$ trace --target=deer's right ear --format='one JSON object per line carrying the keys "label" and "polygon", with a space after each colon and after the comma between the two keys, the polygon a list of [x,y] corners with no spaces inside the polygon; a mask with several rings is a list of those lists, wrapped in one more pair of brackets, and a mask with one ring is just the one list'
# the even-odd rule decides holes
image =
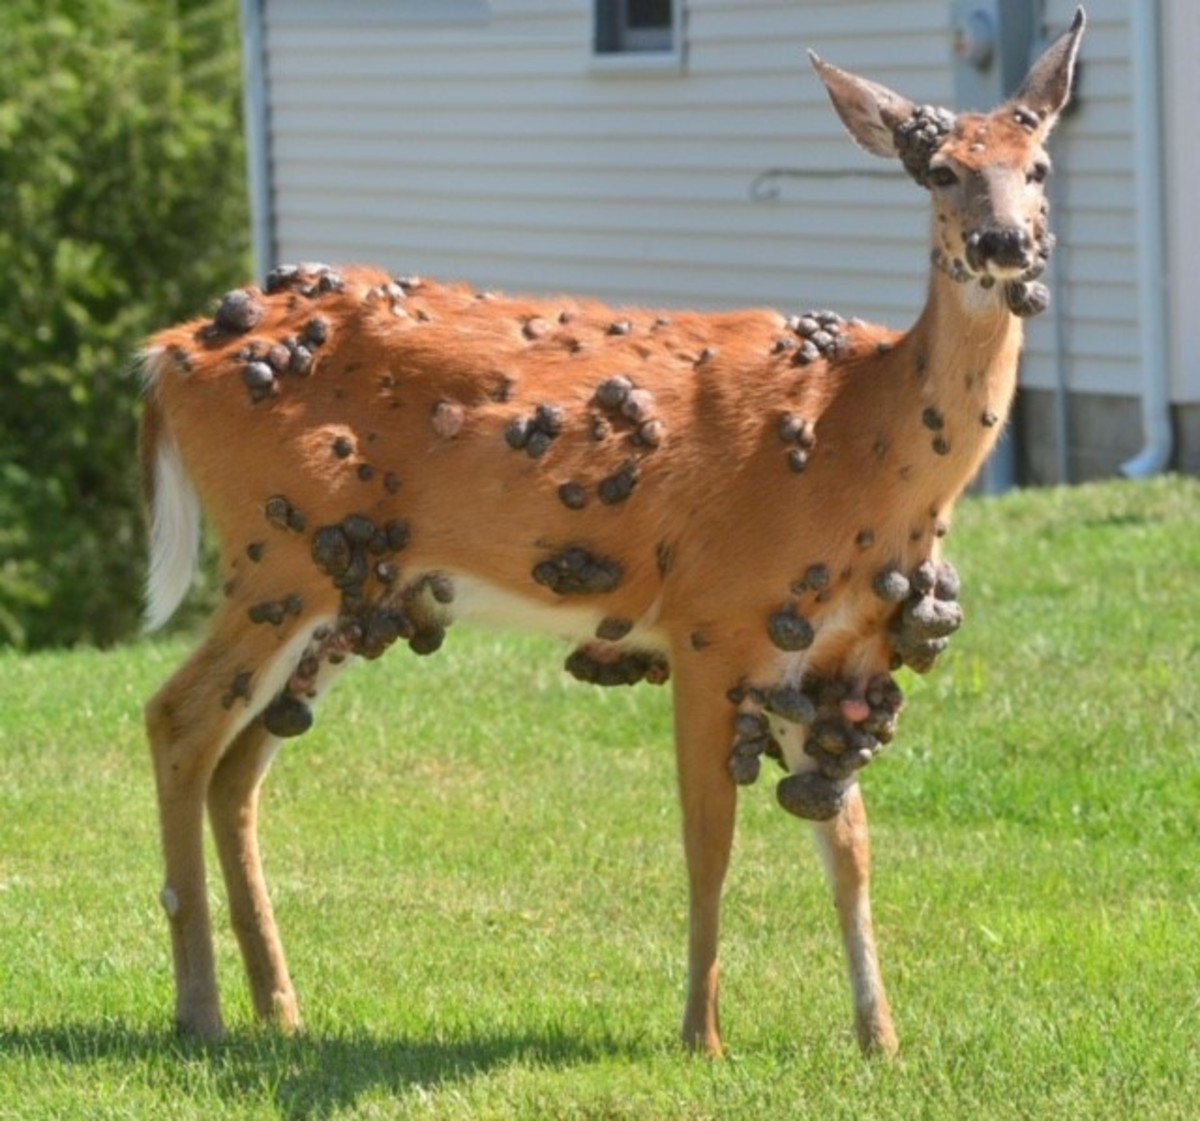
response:
{"label": "deer's right ear", "polygon": [[824,62],[812,51],[808,53],[814,68],[824,84],[839,116],[857,143],[872,154],[883,157],[898,156],[894,135],[898,126],[911,117],[916,109],[912,102],[884,86],[862,78]]}

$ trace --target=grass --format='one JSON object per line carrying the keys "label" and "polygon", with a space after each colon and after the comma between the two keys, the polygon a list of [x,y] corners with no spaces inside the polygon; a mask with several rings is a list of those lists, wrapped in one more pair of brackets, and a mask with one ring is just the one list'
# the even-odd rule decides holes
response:
{"label": "grass", "polygon": [[298,1040],[281,1039],[254,1026],[218,883],[212,882],[229,1041],[206,1049],[173,1039],[167,934],[158,906],[157,827],[139,707],[187,650],[179,637],[114,651],[0,658],[0,1118],[551,1117],[1189,1118],[1200,1115],[1200,740],[1200,483],[1172,479],[1028,493],[965,504],[949,544],[964,581],[968,623],[933,676],[905,679],[909,702],[896,745],[862,779],[873,816],[876,924],[904,1050],[898,1064],[865,1063],[856,1055],[834,921],[805,828],[776,809],[769,779],[744,792],[723,943],[726,1062],[687,1060],[674,1047],[683,983],[684,892],[665,690],[590,690],[566,678],[554,642],[456,631],[437,659],[394,656],[350,673],[324,705],[315,731],[285,747],[267,785],[263,844],[307,1029]]}

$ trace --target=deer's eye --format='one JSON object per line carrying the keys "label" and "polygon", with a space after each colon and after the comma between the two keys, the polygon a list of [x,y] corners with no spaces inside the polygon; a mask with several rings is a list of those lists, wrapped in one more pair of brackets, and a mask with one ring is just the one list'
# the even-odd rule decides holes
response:
{"label": "deer's eye", "polygon": [[1031,183],[1040,184],[1045,182],[1050,170],[1048,163],[1039,161],[1038,163],[1034,164],[1027,176],[1027,181]]}
{"label": "deer's eye", "polygon": [[958,178],[955,172],[949,167],[944,165],[932,168],[929,173],[929,181],[932,186],[940,188],[952,187],[958,183]]}

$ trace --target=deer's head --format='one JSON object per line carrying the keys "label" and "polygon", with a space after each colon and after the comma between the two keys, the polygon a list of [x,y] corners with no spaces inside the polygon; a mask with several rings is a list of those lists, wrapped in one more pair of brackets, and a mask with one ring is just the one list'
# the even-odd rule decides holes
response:
{"label": "deer's head", "polygon": [[811,57],[838,113],[855,140],[872,155],[899,158],[910,175],[932,194],[935,217],[933,263],[955,280],[989,289],[1001,283],[1010,308],[1018,315],[1032,315],[1045,308],[1049,294],[1036,280],[1044,270],[1054,240],[1049,230],[1045,182],[1051,165],[1044,145],[1070,95],[1075,61],[1085,22],[1083,8],[1078,8],[1070,29],[1035,63],[1018,92],[990,114],[956,114],[929,106],[918,106],[896,92]]}

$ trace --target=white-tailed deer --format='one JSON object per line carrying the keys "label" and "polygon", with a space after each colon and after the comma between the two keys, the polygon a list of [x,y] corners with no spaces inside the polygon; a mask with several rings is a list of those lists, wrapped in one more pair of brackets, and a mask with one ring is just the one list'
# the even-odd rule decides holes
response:
{"label": "white-tailed deer", "polygon": [[309,728],[313,702],[352,656],[374,658],[400,638],[419,654],[436,650],[450,621],[476,619],[542,629],[575,642],[567,669],[598,685],[671,680],[690,905],[684,1043],[718,1053],[718,908],[734,829],[737,784],[755,780],[764,752],[784,763],[780,803],[816,823],[848,958],[857,1033],[864,1049],[892,1053],[897,1043],[876,957],[869,901],[867,820],[854,775],[892,736],[902,697],[888,673],[902,664],[926,671],[961,620],[954,571],[937,557],[953,504],[998,437],[1013,396],[1024,318],[1046,306],[1038,278],[1051,247],[1043,185],[1049,164],[1043,145],[1069,95],[1083,11],[1007,103],[987,116],[927,108],[812,57],[850,134],[872,154],[897,158],[932,198],[932,263],[926,308],[906,333],[819,311],[791,318],[766,310],[711,314],[616,311],[582,300],[511,299],[360,268],[276,268],[264,285],[227,294],[213,318],[159,333],[146,349],[142,461],[152,525],[148,625],[164,623],[184,596],[194,571],[202,510],[218,536],[225,596],[207,638],[146,707],[161,819],[179,1028],[204,1037],[222,1032],[201,849],[206,804],[258,1015],[291,1030],[300,1018],[262,874],[255,824],[261,783],[280,740]]}

